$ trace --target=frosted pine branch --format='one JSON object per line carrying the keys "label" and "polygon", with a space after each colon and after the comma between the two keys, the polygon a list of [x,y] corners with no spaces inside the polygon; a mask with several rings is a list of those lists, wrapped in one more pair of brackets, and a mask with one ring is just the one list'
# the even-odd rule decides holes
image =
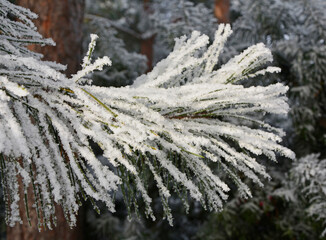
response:
{"label": "frosted pine branch", "polygon": [[326,167],[326,159],[319,160],[320,156],[319,154],[311,154],[297,160],[290,172],[291,175],[290,182],[292,189],[290,189],[296,193],[298,199],[302,199],[306,203],[306,207],[305,212],[315,221],[321,221],[323,228],[320,238],[325,237],[326,233]]}
{"label": "frosted pine branch", "polygon": [[[43,213],[38,222],[52,228],[51,216],[55,214],[54,202],[61,205],[71,227],[76,224],[76,214],[82,197],[105,202],[110,211],[115,211],[113,193],[120,188],[124,194],[128,210],[137,209],[140,194],[146,206],[145,213],[155,219],[151,204],[152,200],[147,190],[147,176],[154,179],[160,194],[166,218],[172,225],[173,219],[168,200],[173,190],[185,193],[184,199],[188,199],[188,195],[211,210],[220,211],[230,192],[229,181],[220,177],[224,173],[237,185],[243,197],[250,197],[251,193],[240,174],[262,186],[261,177],[270,178],[265,168],[256,159],[263,154],[275,162],[278,154],[294,159],[294,153],[280,144],[285,132],[262,121],[261,117],[267,113],[286,115],[289,109],[285,95],[288,88],[279,83],[265,87],[245,87],[233,84],[249,76],[276,70],[261,67],[272,60],[270,51],[262,44],[253,46],[217,70],[213,70],[227,37],[231,34],[230,26],[220,25],[212,45],[208,46],[208,37],[194,31],[190,38],[183,37],[176,40],[174,51],[154,68],[152,72],[137,79],[134,85],[122,88],[104,88],[80,84],[88,79],[84,75],[111,63],[107,57],[92,63],[90,54],[95,43],[90,44],[90,50],[83,63],[84,68],[69,80],[57,70],[60,66],[41,61],[33,55],[21,54],[25,42],[7,40],[10,48],[19,50],[10,52],[0,50],[0,157],[5,200],[7,206],[7,223],[11,225],[20,221],[18,202],[22,196],[18,192],[17,176],[22,176],[25,190],[32,184],[34,190],[36,211]],[[17,28],[15,21],[8,20],[0,22],[0,28],[14,29],[22,34],[16,36],[17,40],[36,35],[32,23],[28,21]],[[1,15],[4,19],[10,9],[16,9],[17,18],[24,20],[33,16],[26,10],[22,10],[4,0],[0,0]],[[90,139],[102,148],[105,162],[96,158],[89,144]],[[219,172],[212,166],[220,166]],[[1,32],[5,38],[9,33]]]}

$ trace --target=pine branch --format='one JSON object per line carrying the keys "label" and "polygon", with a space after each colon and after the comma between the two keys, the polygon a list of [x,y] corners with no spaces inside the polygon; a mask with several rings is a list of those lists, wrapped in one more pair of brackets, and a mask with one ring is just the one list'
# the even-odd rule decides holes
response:
{"label": "pine branch", "polygon": [[[215,63],[231,30],[229,25],[220,25],[212,45],[208,46],[208,37],[194,31],[190,38],[183,37],[177,40],[174,51],[154,68],[152,72],[137,79],[134,85],[122,88],[106,88],[87,85],[89,81],[85,75],[112,63],[107,57],[92,61],[91,54],[95,44],[95,35],[83,64],[83,69],[68,79],[50,64],[22,54],[10,55],[5,52],[0,52],[0,110],[0,152],[2,157],[3,183],[9,186],[5,195],[9,207],[7,223],[11,225],[20,220],[17,202],[19,201],[17,176],[22,176],[25,186],[33,184],[37,211],[42,213],[43,223],[52,228],[51,218],[55,215],[54,202],[62,206],[69,224],[75,226],[79,200],[82,196],[104,202],[110,211],[115,211],[112,194],[121,187],[129,211],[138,209],[139,194],[145,204],[145,213],[154,220],[155,216],[151,208],[152,200],[147,190],[145,175],[150,175],[155,181],[161,197],[166,218],[172,224],[172,215],[168,202],[172,191],[187,194],[211,210],[220,211],[228,197],[230,189],[228,181],[217,176],[210,163],[221,166],[226,175],[237,185],[243,197],[251,197],[250,188],[241,180],[240,173],[261,186],[260,177],[269,178],[265,168],[256,161],[259,156],[264,155],[275,161],[277,153],[294,159],[293,152],[279,144],[284,135],[283,131],[272,127],[260,120],[261,116],[267,113],[286,115],[289,109],[285,95],[288,88],[281,84],[248,88],[233,84],[249,76],[275,71],[269,68],[261,70],[262,66],[272,60],[270,51],[262,44],[253,46],[217,70],[213,70]],[[91,150],[89,139],[102,147],[105,162],[99,160]],[[5,5],[7,0],[0,0],[1,14],[17,7],[13,5]],[[12,49],[22,47],[21,41],[9,41]],[[16,17],[23,19],[31,16],[20,12]],[[168,185],[167,178],[176,183],[173,187]],[[22,159],[22,164],[6,159]],[[32,25],[25,28],[28,34],[33,29]],[[253,127],[250,122],[254,122],[262,128]]]}

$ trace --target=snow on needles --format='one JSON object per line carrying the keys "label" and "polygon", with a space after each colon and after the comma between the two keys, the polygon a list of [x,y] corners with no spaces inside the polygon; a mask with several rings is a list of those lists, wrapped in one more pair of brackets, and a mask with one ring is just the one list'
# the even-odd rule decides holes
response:
{"label": "snow on needles", "polygon": [[[173,220],[168,201],[173,191],[184,192],[185,207],[189,196],[199,201],[210,210],[219,211],[228,197],[230,180],[236,184],[243,197],[251,197],[250,189],[240,177],[239,172],[262,187],[261,177],[270,178],[265,168],[256,159],[263,154],[275,162],[278,154],[294,159],[294,153],[280,144],[284,132],[261,120],[265,113],[285,115],[289,109],[285,94],[288,88],[280,83],[264,87],[244,87],[236,83],[246,78],[280,70],[272,67],[263,67],[273,59],[270,52],[262,43],[251,47],[218,69],[214,70],[219,54],[232,31],[229,25],[220,25],[215,36],[215,40],[210,46],[208,37],[194,31],[191,36],[177,39],[174,51],[149,73],[138,78],[132,86],[120,88],[108,88],[85,85],[86,75],[112,63],[106,56],[93,62],[91,56],[97,36],[93,35],[89,50],[82,63],[83,69],[68,79],[58,71],[63,66],[39,60],[40,56],[30,52],[24,47],[31,42],[46,44],[52,43],[40,37],[30,19],[36,17],[27,10],[16,6],[5,0],[0,0],[0,22],[1,32],[0,57],[0,94],[0,158],[5,201],[7,205],[7,223],[12,225],[20,221],[18,201],[27,200],[19,191],[18,175],[22,175],[25,192],[32,182],[36,212],[43,212],[38,222],[52,228],[55,223],[51,219],[55,212],[54,203],[62,205],[68,222],[73,227],[76,223],[76,214],[82,197],[105,202],[110,211],[114,211],[113,193],[119,189],[124,194],[128,210],[137,209],[140,194],[145,204],[145,213],[155,219],[151,205],[152,199],[147,190],[149,177],[155,180],[167,220],[172,226]],[[90,139],[102,148],[104,159],[100,160],[95,156],[89,144]],[[22,21],[17,22],[6,17],[9,11]]]}

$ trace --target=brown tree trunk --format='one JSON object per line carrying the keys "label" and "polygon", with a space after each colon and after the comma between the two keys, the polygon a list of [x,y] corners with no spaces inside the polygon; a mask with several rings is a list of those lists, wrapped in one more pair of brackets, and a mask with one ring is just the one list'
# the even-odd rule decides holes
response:
{"label": "brown tree trunk", "polygon": [[141,54],[146,56],[147,58],[147,68],[146,72],[148,72],[152,70],[153,58],[153,46],[155,38],[156,37],[152,36],[151,37],[147,39],[143,39],[141,42]]}
{"label": "brown tree trunk", "polygon": [[219,21],[219,23],[229,23],[230,21],[229,16],[230,4],[230,0],[215,0],[215,2],[214,13],[216,17]]}
{"label": "brown tree trunk", "polygon": [[82,56],[82,26],[84,10],[84,0],[16,0],[17,5],[19,5],[28,8],[40,16],[34,22],[37,27],[39,32],[46,38],[51,38],[56,42],[56,46],[48,46],[42,47],[38,45],[31,46],[32,50],[42,53],[44,56],[44,60],[55,61],[67,65],[66,75],[74,74],[80,67]]}
{"label": "brown tree trunk", "polygon": [[[67,65],[66,73],[68,76],[76,72],[80,68],[82,49],[82,25],[84,9],[84,0],[17,0],[16,3],[21,6],[28,8],[40,16],[35,22],[40,33],[47,38],[51,38],[56,42],[56,46],[47,46],[43,47],[35,45],[30,46],[31,49],[44,55],[44,60],[55,61]],[[32,209],[33,199],[32,187],[30,186],[28,190],[28,202],[31,225],[30,227],[25,215],[25,209],[23,187],[20,188],[20,208],[23,224],[17,224],[13,227],[7,227],[7,240],[79,240],[83,239],[81,215],[80,213],[77,222],[77,227],[71,229],[66,222],[61,207],[56,206],[57,227],[53,230],[42,229],[42,233],[38,231],[36,211]]]}
{"label": "brown tree trunk", "polygon": [[[141,41],[141,54],[146,56],[147,58],[147,72],[151,71],[152,70],[153,60],[153,46],[155,38],[155,36],[150,36],[149,38],[143,39]],[[149,14],[150,14],[149,6],[150,2],[150,0],[144,0],[143,2],[144,6],[144,10]]]}

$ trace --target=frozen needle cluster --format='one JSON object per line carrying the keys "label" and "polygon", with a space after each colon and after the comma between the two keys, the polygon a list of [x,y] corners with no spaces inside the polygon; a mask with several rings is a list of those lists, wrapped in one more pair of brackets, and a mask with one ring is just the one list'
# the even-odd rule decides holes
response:
{"label": "frozen needle cluster", "polygon": [[291,179],[290,184],[292,188],[291,190],[296,193],[294,200],[295,203],[299,198],[304,199],[305,204],[305,212],[316,221],[322,222],[323,230],[320,237],[322,238],[326,236],[326,170],[326,159],[320,160],[319,154],[311,154],[299,159],[294,165],[290,172]]}
{"label": "frozen needle cluster", "polygon": [[[41,61],[40,56],[27,50],[26,46],[32,43],[48,44],[52,41],[41,39],[30,19],[36,17],[30,11],[12,4],[5,0],[0,0],[0,164],[7,214],[7,223],[11,225],[22,220],[19,214],[19,200],[30,201],[27,190],[32,185],[35,202],[34,207],[39,214],[39,223],[51,228],[54,222],[55,203],[61,205],[71,226],[76,224],[76,215],[81,197],[104,201],[110,211],[115,211],[113,193],[121,187],[128,209],[138,210],[139,201],[143,201],[146,208],[145,213],[155,219],[151,206],[151,197],[147,190],[150,179],[154,179],[161,197],[166,219],[172,224],[172,217],[168,202],[172,190],[180,194],[186,206],[189,196],[201,202],[204,206],[216,211],[221,209],[230,189],[226,181],[218,177],[223,173],[235,183],[244,197],[252,196],[250,190],[243,180],[245,176],[262,187],[260,177],[269,178],[265,168],[256,160],[257,156],[264,155],[276,162],[276,153],[294,159],[294,153],[280,145],[284,132],[262,121],[261,117],[266,113],[285,115],[289,109],[285,95],[288,88],[279,83],[265,87],[244,87],[236,83],[243,79],[268,72],[280,71],[274,67],[264,68],[265,63],[272,61],[272,53],[262,44],[256,44],[232,59],[218,70],[213,70],[231,29],[229,25],[220,25],[213,42],[210,46],[208,37],[194,31],[189,38],[183,37],[177,40],[173,52],[149,73],[138,78],[132,86],[121,88],[106,88],[89,85],[85,75],[112,62],[106,57],[92,61],[91,56],[96,37],[92,36],[90,50],[82,63],[83,69],[70,79],[59,72],[63,67],[57,64]],[[90,146],[89,141],[97,143],[103,150],[104,161],[96,158]],[[26,208],[27,216],[30,209]]]}

